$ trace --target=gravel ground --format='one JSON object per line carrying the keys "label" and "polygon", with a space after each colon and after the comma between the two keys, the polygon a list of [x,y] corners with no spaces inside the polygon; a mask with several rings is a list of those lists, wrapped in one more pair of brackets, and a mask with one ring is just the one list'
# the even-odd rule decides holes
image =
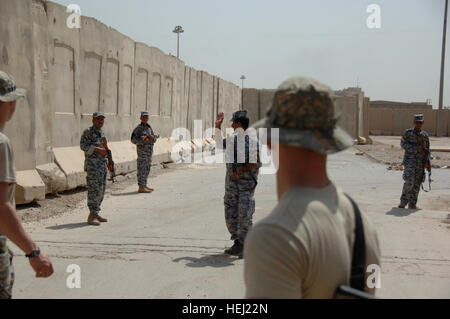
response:
{"label": "gravel ground", "polygon": [[[77,189],[58,194],[47,194],[45,200],[24,205],[19,205],[16,207],[19,217],[24,224],[35,222],[37,222],[62,215],[76,209],[86,208],[86,219],[88,215],[87,202],[87,187],[79,187]],[[117,176],[115,184],[107,180],[107,188],[105,192],[105,196],[104,201],[108,199],[113,191],[119,190],[136,183],[136,192],[138,188],[136,178],[136,172],[135,172],[122,176]],[[150,180],[148,186],[151,187],[151,178],[176,169],[180,169],[186,166],[186,164],[160,164],[152,166],[151,172],[149,176]]]}
{"label": "gravel ground", "polygon": [[[375,141],[373,145],[355,145],[354,147],[356,150],[355,154],[360,155],[364,155],[371,159],[383,164],[387,165],[392,169],[401,169],[401,165],[403,158],[404,152],[402,148],[397,145],[391,144],[386,144]],[[431,162],[433,168],[450,168],[450,152],[432,152],[432,158]]]}

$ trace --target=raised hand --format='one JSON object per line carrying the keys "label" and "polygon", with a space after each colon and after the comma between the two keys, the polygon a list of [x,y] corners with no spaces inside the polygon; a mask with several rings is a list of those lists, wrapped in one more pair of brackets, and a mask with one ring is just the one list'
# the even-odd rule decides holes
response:
{"label": "raised hand", "polygon": [[223,122],[224,118],[224,113],[222,112],[220,112],[217,116],[215,124],[216,126],[216,128],[220,128]]}

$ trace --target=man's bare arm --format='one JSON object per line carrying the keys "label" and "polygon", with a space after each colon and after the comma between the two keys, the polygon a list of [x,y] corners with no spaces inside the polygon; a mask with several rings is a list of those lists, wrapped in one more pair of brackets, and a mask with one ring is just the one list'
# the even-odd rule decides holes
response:
{"label": "man's bare arm", "polygon": [[[8,188],[9,184],[4,182],[0,182],[0,232],[4,235],[20,248],[25,254],[29,254],[38,247],[36,244],[28,235],[25,231],[13,207],[9,201],[8,194]],[[38,256],[30,258],[29,259],[30,264],[36,273],[36,277],[41,277],[43,278],[48,277],[54,272],[52,264],[48,256],[47,257],[42,251]]]}
{"label": "man's bare arm", "polygon": [[27,254],[31,253],[31,252],[38,247],[36,245],[33,241],[26,233],[13,207],[9,201],[8,194],[8,183],[0,182],[0,232],[13,242],[23,251]]}

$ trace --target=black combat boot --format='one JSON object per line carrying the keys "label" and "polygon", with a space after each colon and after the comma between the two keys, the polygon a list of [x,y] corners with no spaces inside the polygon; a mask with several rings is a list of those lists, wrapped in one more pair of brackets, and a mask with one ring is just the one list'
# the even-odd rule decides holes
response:
{"label": "black combat boot", "polygon": [[243,250],[243,246],[240,242],[239,240],[235,240],[234,243],[234,245],[230,248],[225,250],[225,253],[231,255],[239,256],[242,252]]}

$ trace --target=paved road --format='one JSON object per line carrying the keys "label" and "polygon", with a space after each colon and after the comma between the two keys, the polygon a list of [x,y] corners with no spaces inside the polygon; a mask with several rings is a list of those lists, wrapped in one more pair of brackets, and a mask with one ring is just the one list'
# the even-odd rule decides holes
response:
{"label": "paved road", "polygon": [[[157,191],[148,195],[136,194],[136,186],[130,186],[108,195],[103,205],[105,216],[111,221],[99,227],[85,226],[87,211],[84,206],[68,214],[36,224],[27,225],[33,237],[52,258],[56,272],[50,279],[36,279],[22,254],[16,247],[11,247],[18,255],[15,259],[16,273],[15,298],[240,298],[244,297],[243,260],[225,256],[221,253],[231,243],[224,222],[223,204],[224,184],[224,166],[192,165],[188,168],[170,169],[153,179],[151,185]],[[401,210],[393,207],[397,204],[402,184],[400,171],[387,171],[385,166],[371,162],[364,157],[355,155],[354,149],[330,157],[328,167],[331,178],[357,200],[378,230],[382,252],[382,287],[377,295],[387,298],[450,298],[450,229],[449,218],[450,170],[435,170],[434,175],[433,193],[421,193],[419,203],[425,209],[419,211]],[[276,204],[274,175],[260,176],[256,197],[256,221],[267,215]],[[81,270],[81,288],[67,289],[66,282],[69,275],[66,271],[69,264],[78,264]]]}

